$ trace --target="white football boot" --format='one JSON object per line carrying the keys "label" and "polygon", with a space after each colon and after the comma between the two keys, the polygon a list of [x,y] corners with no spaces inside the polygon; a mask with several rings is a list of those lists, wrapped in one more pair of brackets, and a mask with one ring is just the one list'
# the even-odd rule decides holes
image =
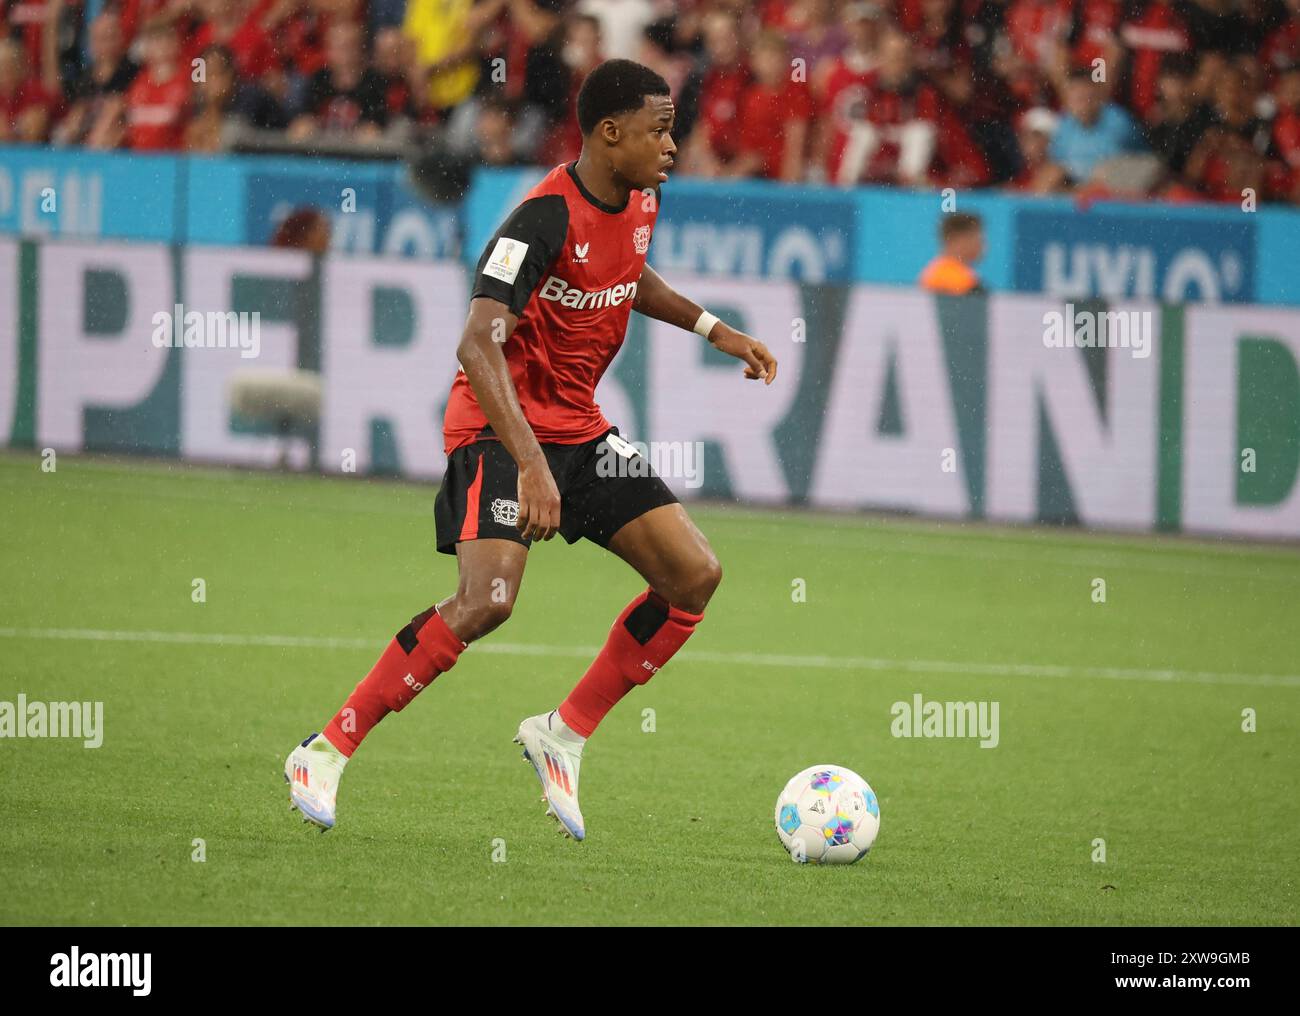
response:
{"label": "white football boot", "polygon": [[578,801],[578,783],[583,744],[567,740],[559,736],[551,723],[559,721],[558,715],[552,712],[526,718],[520,725],[513,742],[523,745],[523,758],[531,763],[543,787],[543,798],[548,804],[547,814],[557,819],[564,834],[580,841],[585,838],[585,829]]}
{"label": "white football boot", "polygon": [[296,809],[302,813],[305,821],[321,827],[322,833],[334,827],[336,820],[336,799],[341,776],[348,759],[322,735],[315,732],[292,751],[285,762],[284,776],[290,787],[291,799],[290,810]]}

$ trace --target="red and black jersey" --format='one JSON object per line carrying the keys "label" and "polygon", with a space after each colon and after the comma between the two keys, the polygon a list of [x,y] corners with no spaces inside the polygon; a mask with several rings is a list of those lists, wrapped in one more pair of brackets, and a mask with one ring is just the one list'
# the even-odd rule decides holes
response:
{"label": "red and black jersey", "polygon": [[[540,443],[579,444],[599,436],[611,426],[594,401],[595,388],[623,341],[658,213],[659,193],[631,194],[622,207],[613,207],[591,194],[576,176],[574,161],[556,167],[528,193],[486,245],[475,270],[470,299],[487,296],[506,305],[520,320],[502,347],[523,413]],[[488,423],[463,370],[456,375],[443,422],[446,452],[478,439]]]}

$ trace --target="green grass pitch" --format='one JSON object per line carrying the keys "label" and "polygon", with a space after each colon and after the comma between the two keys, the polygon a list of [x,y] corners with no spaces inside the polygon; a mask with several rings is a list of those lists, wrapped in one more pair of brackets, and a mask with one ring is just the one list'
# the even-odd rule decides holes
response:
{"label": "green grass pitch", "polygon": [[[291,747],[327,720],[399,626],[454,588],[454,560],[433,551],[432,487],[63,457],[49,474],[33,454],[0,455],[0,701],[103,701],[105,742],[96,750],[68,740],[0,739],[0,920],[7,924],[545,923],[1066,924],[1296,924],[1299,910],[1293,838],[1300,822],[1299,553],[1294,549],[699,506],[691,510],[723,561],[724,579],[696,636],[666,670],[619,705],[590,743],[582,767],[586,843],[560,837],[511,738],[520,718],[556,705],[582,671],[618,611],[643,585],[620,561],[588,544],[535,547],[514,617],[370,737],[349,768],[340,796],[340,826],[324,836],[290,814],[281,767]],[[775,796],[792,773],[817,762],[843,763],[871,781],[881,803],[881,833],[869,857],[847,868],[792,865],[772,828]],[[924,699],[999,703],[999,743],[891,736],[893,702]],[[1106,603],[1093,603],[1093,579],[1106,579]],[[193,579],[206,580],[206,603],[192,602]],[[1242,731],[1245,709],[1255,710],[1257,731]]]}

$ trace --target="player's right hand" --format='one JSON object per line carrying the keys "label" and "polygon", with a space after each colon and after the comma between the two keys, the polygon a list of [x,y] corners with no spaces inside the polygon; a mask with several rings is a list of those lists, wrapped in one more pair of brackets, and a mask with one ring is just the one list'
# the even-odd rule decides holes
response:
{"label": "player's right hand", "polygon": [[560,495],[548,465],[543,457],[536,465],[520,467],[518,475],[518,497],[519,507],[516,525],[524,538],[550,540],[558,530],[560,523]]}

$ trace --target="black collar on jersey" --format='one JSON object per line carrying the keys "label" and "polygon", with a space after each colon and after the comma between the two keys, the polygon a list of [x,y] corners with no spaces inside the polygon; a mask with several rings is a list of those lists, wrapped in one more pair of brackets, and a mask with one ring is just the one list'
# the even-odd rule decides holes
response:
{"label": "black collar on jersey", "polygon": [[627,209],[627,198],[621,207],[611,205],[601,200],[591,193],[581,180],[576,172],[576,160],[566,165],[567,171],[582,195],[586,200],[600,210],[610,214],[620,214]]}

